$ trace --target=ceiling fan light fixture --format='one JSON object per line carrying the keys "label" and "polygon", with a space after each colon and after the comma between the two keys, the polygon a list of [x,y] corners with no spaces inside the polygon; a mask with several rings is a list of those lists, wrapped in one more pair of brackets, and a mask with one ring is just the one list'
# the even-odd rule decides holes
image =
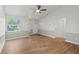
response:
{"label": "ceiling fan light fixture", "polygon": [[37,13],[41,12],[39,11],[41,10],[36,10]]}

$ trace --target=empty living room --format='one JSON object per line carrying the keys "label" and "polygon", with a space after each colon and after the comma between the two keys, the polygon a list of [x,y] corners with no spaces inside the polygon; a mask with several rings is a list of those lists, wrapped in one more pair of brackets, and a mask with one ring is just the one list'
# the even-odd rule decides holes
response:
{"label": "empty living room", "polygon": [[[79,5],[0,5],[0,19],[1,17],[0,21],[3,20],[2,22],[6,21],[5,22],[5,35],[4,34],[0,34],[0,53],[3,54],[79,54]],[[2,24],[0,22],[0,28]],[[2,29],[0,29],[0,30],[4,30]],[[5,40],[4,38],[5,37]]]}

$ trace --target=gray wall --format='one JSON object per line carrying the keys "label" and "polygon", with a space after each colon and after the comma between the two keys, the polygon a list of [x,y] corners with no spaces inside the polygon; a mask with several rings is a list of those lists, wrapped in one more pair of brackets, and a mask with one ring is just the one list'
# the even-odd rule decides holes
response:
{"label": "gray wall", "polygon": [[[66,23],[64,32],[65,30],[65,32],[69,32],[73,33],[71,32],[78,33],[79,33],[79,26],[78,28],[79,22],[79,6],[63,6],[62,8],[57,10],[53,13],[45,18],[41,19],[39,23],[40,25],[40,29],[50,30],[54,31],[53,30],[56,26],[59,30],[60,28],[60,24],[58,25],[59,22],[57,21],[59,21],[63,18],[66,18]],[[56,21],[56,22],[55,23],[55,21]]]}
{"label": "gray wall", "polygon": [[[72,41],[78,42],[79,43],[79,35],[78,34],[79,34],[79,6],[63,6],[63,7],[57,10],[55,12],[40,20],[39,23],[40,26],[39,27],[41,28],[39,29],[39,33],[41,33],[41,34],[49,35],[49,36],[54,35],[54,36],[62,36],[63,37],[63,36],[67,38],[67,40],[70,40],[70,37],[71,37]],[[72,36],[75,36],[76,34],[78,35],[76,37],[78,38],[75,40],[75,38],[72,39]],[[63,21],[65,19],[65,21]],[[71,35],[71,36],[68,36]],[[70,34],[70,33],[72,33]],[[63,25],[64,25],[64,26]],[[68,34],[68,35],[67,35]]]}

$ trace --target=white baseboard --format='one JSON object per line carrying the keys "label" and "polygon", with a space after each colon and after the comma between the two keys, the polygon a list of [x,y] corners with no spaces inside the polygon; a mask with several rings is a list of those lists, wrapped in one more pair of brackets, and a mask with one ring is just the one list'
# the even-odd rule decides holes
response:
{"label": "white baseboard", "polygon": [[19,38],[28,37],[30,35],[25,35],[27,36],[22,36],[11,38],[6,39],[6,40],[10,40]]}
{"label": "white baseboard", "polygon": [[42,35],[43,35],[53,38],[60,37],[60,38],[64,36],[62,35],[58,35],[54,32],[45,30],[40,30],[39,34]]}
{"label": "white baseboard", "polygon": [[64,40],[67,42],[68,42],[79,45],[79,43],[68,40]]}
{"label": "white baseboard", "polygon": [[46,36],[53,38],[56,38],[56,36],[49,35],[40,33],[38,34]]}

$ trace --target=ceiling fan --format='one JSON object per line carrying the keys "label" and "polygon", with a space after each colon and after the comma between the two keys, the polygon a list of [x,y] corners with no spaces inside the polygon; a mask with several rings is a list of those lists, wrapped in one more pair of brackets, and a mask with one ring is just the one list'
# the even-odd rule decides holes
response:
{"label": "ceiling fan", "polygon": [[37,13],[42,13],[42,11],[47,11],[47,9],[42,9],[42,6],[40,5],[35,6],[38,8],[34,11]]}

